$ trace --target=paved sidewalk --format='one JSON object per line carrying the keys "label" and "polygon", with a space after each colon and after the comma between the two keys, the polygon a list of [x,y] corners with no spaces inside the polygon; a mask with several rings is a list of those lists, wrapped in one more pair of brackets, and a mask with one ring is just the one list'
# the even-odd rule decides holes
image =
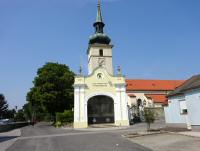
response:
{"label": "paved sidewalk", "polygon": [[188,131],[184,132],[178,132],[178,134],[189,136],[196,137],[200,137],[200,132],[191,131]]}
{"label": "paved sidewalk", "polygon": [[0,151],[4,151],[9,147],[17,140],[20,135],[21,137],[21,133],[20,129],[16,129],[8,132],[0,133]]}
{"label": "paved sidewalk", "polygon": [[154,151],[199,151],[200,145],[200,138],[196,137],[190,137],[183,135],[179,135],[176,133],[162,133],[164,134],[149,135],[137,137],[131,138],[128,139],[134,142],[141,145],[151,149]]}

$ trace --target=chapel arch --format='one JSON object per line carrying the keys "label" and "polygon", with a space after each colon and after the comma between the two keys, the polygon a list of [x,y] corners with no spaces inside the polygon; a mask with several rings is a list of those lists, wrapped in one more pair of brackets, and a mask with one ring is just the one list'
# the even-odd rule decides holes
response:
{"label": "chapel arch", "polygon": [[110,123],[114,123],[114,101],[111,97],[104,95],[96,95],[98,96],[94,96],[89,99],[87,105],[88,115],[88,123],[89,125],[93,124]]}

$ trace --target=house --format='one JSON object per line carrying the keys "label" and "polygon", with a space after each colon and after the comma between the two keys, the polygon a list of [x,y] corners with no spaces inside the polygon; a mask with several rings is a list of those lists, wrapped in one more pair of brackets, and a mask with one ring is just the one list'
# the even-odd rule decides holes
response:
{"label": "house", "polygon": [[168,105],[164,107],[166,124],[167,123],[170,124],[174,124],[187,125],[189,129],[190,125],[193,126],[191,127],[200,126],[200,117],[199,119],[200,113],[199,107],[200,105],[200,75],[195,75],[189,79],[180,86],[174,90],[174,91],[168,94]]}

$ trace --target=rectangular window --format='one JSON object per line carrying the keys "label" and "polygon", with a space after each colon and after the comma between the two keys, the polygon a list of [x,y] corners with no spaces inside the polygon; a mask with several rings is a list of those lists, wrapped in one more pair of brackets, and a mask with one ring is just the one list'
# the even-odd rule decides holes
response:
{"label": "rectangular window", "polygon": [[186,100],[179,100],[180,109],[180,113],[183,114],[187,114],[187,109]]}

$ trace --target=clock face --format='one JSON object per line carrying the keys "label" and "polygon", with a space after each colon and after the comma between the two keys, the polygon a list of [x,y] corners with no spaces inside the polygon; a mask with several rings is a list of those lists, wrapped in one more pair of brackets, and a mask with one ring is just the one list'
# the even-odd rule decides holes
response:
{"label": "clock face", "polygon": [[99,66],[101,66],[105,65],[105,58],[99,58],[98,60]]}
{"label": "clock face", "polygon": [[98,73],[97,75],[97,79],[102,79],[103,78],[103,74],[102,73]]}

